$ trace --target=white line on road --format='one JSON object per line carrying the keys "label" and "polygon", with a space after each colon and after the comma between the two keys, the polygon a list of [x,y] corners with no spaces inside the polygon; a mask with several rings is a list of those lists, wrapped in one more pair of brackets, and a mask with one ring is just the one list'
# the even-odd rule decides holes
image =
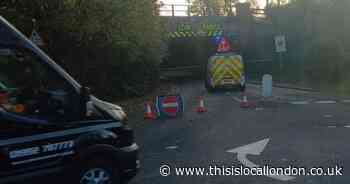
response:
{"label": "white line on road", "polygon": [[168,146],[164,149],[171,150],[173,150],[178,148],[178,146]]}
{"label": "white line on road", "polygon": [[334,115],[327,114],[322,117],[327,118],[332,118],[333,116]]}
{"label": "white line on road", "polygon": [[338,102],[331,100],[325,100],[323,101],[316,101],[313,103],[320,104],[334,104]]}
{"label": "white line on road", "polygon": [[342,100],[343,103],[350,103],[350,100]]}
{"label": "white line on road", "polygon": [[233,97],[234,100],[240,103],[241,102],[243,101],[237,97]]}
{"label": "white line on road", "polygon": [[295,105],[305,105],[310,103],[307,101],[293,101],[295,102],[290,102],[290,104]]}

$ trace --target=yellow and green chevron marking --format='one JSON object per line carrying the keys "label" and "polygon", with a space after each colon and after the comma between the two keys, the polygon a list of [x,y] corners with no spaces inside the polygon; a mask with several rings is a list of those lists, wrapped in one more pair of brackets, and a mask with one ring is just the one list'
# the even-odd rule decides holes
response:
{"label": "yellow and green chevron marking", "polygon": [[179,31],[171,32],[167,35],[171,38],[179,38],[192,37],[203,36],[212,37],[219,36],[223,35],[223,31],[221,30],[214,30],[212,31],[201,32],[187,31]]}
{"label": "yellow and green chevron marking", "polygon": [[235,56],[213,56],[209,62],[212,63],[209,70],[212,78],[213,84],[214,86],[221,85],[223,80],[230,79],[228,80],[233,80],[235,84],[239,84],[241,79],[241,77],[244,73],[244,67],[241,60],[241,57]]}

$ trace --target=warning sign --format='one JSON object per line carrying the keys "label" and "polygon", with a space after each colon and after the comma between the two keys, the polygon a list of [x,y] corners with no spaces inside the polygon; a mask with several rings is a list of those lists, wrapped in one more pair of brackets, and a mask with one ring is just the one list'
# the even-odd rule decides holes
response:
{"label": "warning sign", "polygon": [[284,35],[277,35],[279,36],[275,36],[275,44],[276,52],[278,53],[283,52],[287,52],[286,44],[286,40]]}
{"label": "warning sign", "polygon": [[156,106],[159,117],[176,117],[182,114],[183,114],[184,109],[183,98],[179,95],[171,95],[169,96],[158,96],[156,100]]}
{"label": "warning sign", "polygon": [[45,45],[42,39],[36,30],[33,30],[33,31],[30,38],[32,42],[36,44],[38,46],[43,46]]}
{"label": "warning sign", "polygon": [[226,38],[222,38],[220,41],[217,51],[218,53],[229,52],[231,49],[230,43],[229,42]]}

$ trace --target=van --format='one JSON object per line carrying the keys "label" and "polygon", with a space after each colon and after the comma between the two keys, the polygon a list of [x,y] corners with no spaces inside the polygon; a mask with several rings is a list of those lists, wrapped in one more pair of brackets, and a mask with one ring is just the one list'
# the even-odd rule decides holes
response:
{"label": "van", "polygon": [[68,177],[59,178],[61,183],[64,178],[69,183],[78,183],[82,184],[93,183],[125,183],[136,174],[140,166],[138,155],[138,145],[134,142],[133,130],[128,126],[126,114],[120,106],[97,99],[86,86],[82,86],[38,47],[1,16],[0,17],[0,183],[23,181],[31,178],[52,175],[61,176],[61,174]]}
{"label": "van", "polygon": [[245,78],[245,68],[242,57],[238,54],[230,52],[226,53],[218,53],[213,56],[209,58],[206,70],[205,86],[208,91],[212,91],[216,89],[237,89],[241,91],[245,90],[246,83]]}

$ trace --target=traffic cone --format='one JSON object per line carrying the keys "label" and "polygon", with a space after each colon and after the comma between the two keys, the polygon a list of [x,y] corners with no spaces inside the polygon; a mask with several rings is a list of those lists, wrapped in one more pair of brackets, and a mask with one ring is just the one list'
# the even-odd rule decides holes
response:
{"label": "traffic cone", "polygon": [[241,103],[240,102],[240,107],[243,108],[249,108],[250,105],[249,104],[246,93],[243,93],[243,99]]}
{"label": "traffic cone", "polygon": [[145,112],[146,110],[144,118],[147,119],[152,120],[156,119],[156,115],[154,111],[153,113],[151,102],[146,102],[145,105]]}
{"label": "traffic cone", "polygon": [[203,96],[199,97],[199,103],[197,109],[195,110],[199,113],[207,112],[206,107],[205,109],[204,98],[202,97]]}
{"label": "traffic cone", "polygon": [[246,93],[243,93],[243,99],[241,103],[240,102],[240,107],[243,108],[252,108],[256,107],[256,103],[252,102],[249,102],[247,97]]}

